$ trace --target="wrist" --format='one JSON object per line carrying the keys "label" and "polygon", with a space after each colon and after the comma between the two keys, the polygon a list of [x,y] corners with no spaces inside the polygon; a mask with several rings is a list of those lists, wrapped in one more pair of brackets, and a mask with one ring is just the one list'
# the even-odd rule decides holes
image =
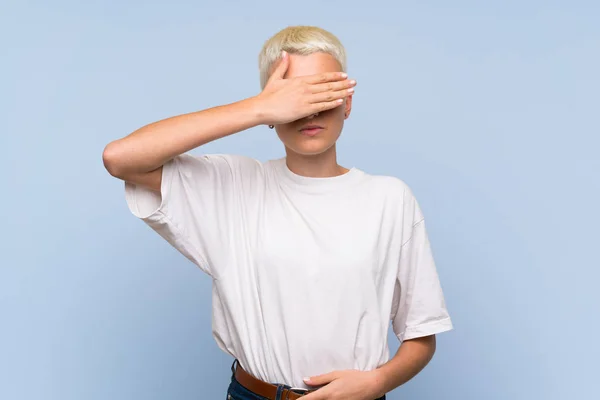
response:
{"label": "wrist", "polygon": [[268,125],[269,123],[263,104],[262,99],[257,95],[244,100],[247,106],[248,110],[256,124],[257,125]]}
{"label": "wrist", "polygon": [[371,375],[372,390],[376,393],[377,398],[382,397],[387,393],[386,384],[386,377],[384,372],[380,369],[377,369],[370,371]]}

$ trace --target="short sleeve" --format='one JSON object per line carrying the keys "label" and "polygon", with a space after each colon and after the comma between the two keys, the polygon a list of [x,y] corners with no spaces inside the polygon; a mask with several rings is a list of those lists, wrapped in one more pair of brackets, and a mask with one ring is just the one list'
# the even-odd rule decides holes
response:
{"label": "short sleeve", "polygon": [[210,155],[198,156],[187,154],[182,154],[170,160],[163,166],[160,193],[125,181],[125,195],[127,204],[132,214],[141,219],[182,254],[208,274],[214,278],[218,277],[236,240],[235,227],[244,213],[248,187],[255,185],[259,172],[260,162],[244,157],[225,155]]}
{"label": "short sleeve", "polygon": [[418,205],[415,200],[411,210],[414,220],[410,230],[409,239],[402,245],[394,299],[392,323],[394,332],[401,341],[435,334],[451,330],[453,326],[445,302],[424,220]]}

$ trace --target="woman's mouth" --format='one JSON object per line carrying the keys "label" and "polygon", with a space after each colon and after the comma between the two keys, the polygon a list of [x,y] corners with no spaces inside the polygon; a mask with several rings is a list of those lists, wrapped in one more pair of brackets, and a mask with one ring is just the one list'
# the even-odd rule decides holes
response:
{"label": "woman's mouth", "polygon": [[311,137],[316,135],[324,129],[323,127],[316,125],[309,125],[302,128],[301,128],[300,132],[304,135],[309,136]]}

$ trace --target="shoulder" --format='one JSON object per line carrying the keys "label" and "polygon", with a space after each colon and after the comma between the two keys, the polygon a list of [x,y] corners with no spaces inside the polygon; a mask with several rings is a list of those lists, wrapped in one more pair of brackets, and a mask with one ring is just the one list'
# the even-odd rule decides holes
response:
{"label": "shoulder", "polygon": [[389,175],[379,175],[363,172],[364,178],[363,182],[371,191],[372,189],[374,195],[403,201],[408,197],[409,198],[414,197],[413,193],[409,185],[402,179],[398,177]]}
{"label": "shoulder", "polygon": [[369,191],[372,196],[378,197],[388,205],[393,208],[400,211],[403,216],[414,223],[419,222],[423,217],[419,203],[411,186],[404,180],[398,177],[389,175],[379,175],[364,173],[365,179],[364,181]]}

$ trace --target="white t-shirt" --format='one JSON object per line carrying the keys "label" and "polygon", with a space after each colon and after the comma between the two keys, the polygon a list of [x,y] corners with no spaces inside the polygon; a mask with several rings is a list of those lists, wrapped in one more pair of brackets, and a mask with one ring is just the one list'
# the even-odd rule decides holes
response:
{"label": "white t-shirt", "polygon": [[264,381],[306,388],[302,378],[344,369],[372,370],[390,360],[387,337],[390,320],[400,341],[451,330],[452,324],[445,303],[420,207],[407,184],[393,177],[371,175],[355,168],[340,176],[324,178],[303,177],[292,172],[286,165],[285,158],[263,163],[243,156],[221,155],[198,156],[183,153],[163,166],[161,194],[130,183],[125,184],[126,201],[131,211],[213,279],[213,335],[220,348],[237,359],[245,370]]}

